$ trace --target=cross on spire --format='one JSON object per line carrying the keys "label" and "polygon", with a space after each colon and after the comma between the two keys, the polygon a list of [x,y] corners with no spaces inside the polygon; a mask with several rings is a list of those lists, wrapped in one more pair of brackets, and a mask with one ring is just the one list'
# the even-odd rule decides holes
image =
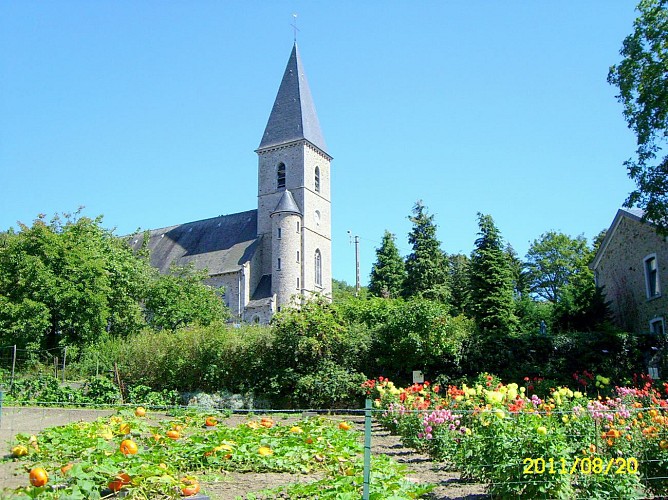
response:
{"label": "cross on spire", "polygon": [[297,14],[295,13],[292,14],[293,19],[293,23],[291,23],[291,25],[293,28],[293,33],[294,41],[296,44],[297,37],[297,33],[299,30],[297,26]]}

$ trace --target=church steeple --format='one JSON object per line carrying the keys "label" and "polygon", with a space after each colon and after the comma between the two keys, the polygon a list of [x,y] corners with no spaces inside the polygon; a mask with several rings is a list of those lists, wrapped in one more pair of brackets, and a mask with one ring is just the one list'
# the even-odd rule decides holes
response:
{"label": "church steeple", "polygon": [[279,145],[305,139],[326,154],[327,148],[319,123],[310,90],[296,43],[293,48],[259,147],[258,151]]}
{"label": "church steeple", "polygon": [[271,293],[275,295],[277,309],[293,304],[293,298],[316,293],[331,297],[331,157],[327,151],[299,53],[295,43],[286,68],[262,140],[258,149],[258,193],[257,234],[260,239],[263,276],[271,276]]}

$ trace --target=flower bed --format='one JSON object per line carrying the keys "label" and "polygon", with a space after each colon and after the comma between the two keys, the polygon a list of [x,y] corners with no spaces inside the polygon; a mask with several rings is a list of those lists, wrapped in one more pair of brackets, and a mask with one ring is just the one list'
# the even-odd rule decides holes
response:
{"label": "flower bed", "polygon": [[[399,389],[385,377],[367,381],[364,385],[375,400],[378,418],[385,427],[401,436],[404,444],[428,453],[432,458],[458,470],[466,477],[487,483],[491,494],[500,497],[597,498],[645,498],[648,494],[668,495],[668,384],[656,388],[648,379],[640,388],[614,387],[608,397],[595,397],[563,387],[553,389],[542,398],[517,384],[502,384],[493,376],[484,374],[470,387],[463,385],[444,388],[426,383]],[[610,382],[599,376],[599,388]]]}

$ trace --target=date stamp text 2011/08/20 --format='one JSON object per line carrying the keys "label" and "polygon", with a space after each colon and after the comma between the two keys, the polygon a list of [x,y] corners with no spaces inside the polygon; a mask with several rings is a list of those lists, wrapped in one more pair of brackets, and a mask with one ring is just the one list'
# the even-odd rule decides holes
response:
{"label": "date stamp text 2011/08/20", "polygon": [[625,458],[621,457],[615,458],[603,459],[599,457],[591,458],[586,457],[584,458],[576,457],[572,463],[565,458],[545,458],[541,457],[535,458],[528,457],[523,460],[523,474],[575,474],[579,473],[584,474],[638,474],[638,463],[637,459],[633,457]]}

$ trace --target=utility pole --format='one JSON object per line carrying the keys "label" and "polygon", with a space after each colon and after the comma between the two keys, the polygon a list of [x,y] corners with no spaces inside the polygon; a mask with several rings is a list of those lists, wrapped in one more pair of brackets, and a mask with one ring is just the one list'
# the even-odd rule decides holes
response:
{"label": "utility pole", "polygon": [[[354,238],[355,248],[356,274],[356,283],[355,287],[356,289],[355,296],[358,296],[360,291],[360,275],[359,252],[359,236],[355,234]],[[353,238],[352,234],[349,229],[348,232],[351,244],[353,242]]]}
{"label": "utility pole", "polygon": [[355,248],[356,270],[356,296],[358,296],[360,291],[360,275],[359,252],[359,236],[355,235]]}

